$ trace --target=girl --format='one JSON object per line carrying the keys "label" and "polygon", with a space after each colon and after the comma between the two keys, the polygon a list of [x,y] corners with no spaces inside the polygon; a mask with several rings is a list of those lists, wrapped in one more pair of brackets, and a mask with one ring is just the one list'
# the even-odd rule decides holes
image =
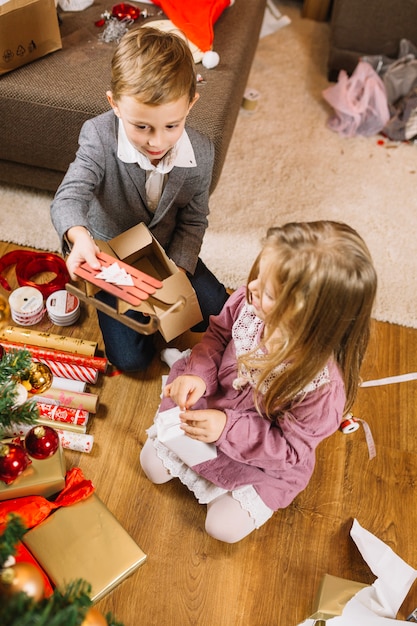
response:
{"label": "girl", "polygon": [[343,417],[352,407],[359,384],[359,371],[369,339],[371,313],[376,291],[377,278],[370,254],[362,238],[348,225],[329,221],[291,224],[269,229],[262,249],[250,271],[247,286],[239,289],[231,296],[218,316],[213,316],[201,342],[186,356],[173,365],[164,391],[159,413],[178,405],[180,412],[181,428],[187,437],[203,442],[215,444],[216,457],[190,467],[158,440],[158,414],[141,453],[141,465],[150,480],[159,484],[177,477],[194,493],[200,503],[207,504],[206,531],[217,540],[233,543],[239,541],[268,520],[276,510],[287,506],[307,485],[314,470],[316,445],[337,430]]}

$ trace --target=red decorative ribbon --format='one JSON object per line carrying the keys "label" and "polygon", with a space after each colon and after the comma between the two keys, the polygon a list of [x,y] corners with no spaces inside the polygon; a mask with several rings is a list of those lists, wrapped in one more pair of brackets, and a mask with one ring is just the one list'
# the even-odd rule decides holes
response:
{"label": "red decorative ribbon", "polygon": [[[16,250],[6,254],[0,258],[0,283],[2,287],[8,291],[13,291],[5,278],[1,274],[4,270],[10,266],[15,265],[15,270],[17,281],[20,286],[29,286],[37,288],[42,294],[45,299],[53,292],[64,289],[66,283],[70,281],[70,277],[64,260],[59,256],[53,253],[35,252],[20,250]],[[37,283],[32,280],[32,277],[43,272],[53,272],[56,276],[51,281],[44,283]]]}
{"label": "red decorative ribbon", "polygon": [[76,467],[68,471],[65,478],[65,486],[53,503],[40,495],[24,496],[0,502],[0,532],[7,522],[7,517],[9,513],[14,513],[22,518],[22,521],[27,528],[31,528],[42,522],[53,510],[62,506],[68,506],[84,499],[91,495],[95,489],[92,482],[85,478],[80,468]]}

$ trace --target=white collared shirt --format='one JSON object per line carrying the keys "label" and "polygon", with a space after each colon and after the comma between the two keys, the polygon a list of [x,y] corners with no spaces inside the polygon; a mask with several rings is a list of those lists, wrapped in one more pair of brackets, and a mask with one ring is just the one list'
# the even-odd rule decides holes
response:
{"label": "white collared shirt", "polygon": [[191,142],[185,129],[181,136],[173,147],[159,162],[156,166],[152,164],[148,157],[141,153],[129,142],[121,119],[119,117],[118,156],[123,162],[130,163],[137,163],[142,169],[146,170],[146,193],[148,208],[154,213],[159,203],[164,187],[168,173],[175,167],[196,167],[196,161],[194,151]]}

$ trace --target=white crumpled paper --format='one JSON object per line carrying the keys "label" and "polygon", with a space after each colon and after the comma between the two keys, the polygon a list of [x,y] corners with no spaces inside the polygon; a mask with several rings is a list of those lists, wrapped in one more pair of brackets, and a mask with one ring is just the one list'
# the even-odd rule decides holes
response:
{"label": "white crumpled paper", "polygon": [[[395,554],[391,548],[371,533],[360,526],[355,518],[350,533],[364,559],[377,578],[373,584],[359,591],[346,605],[341,616],[333,617],[325,622],[332,626],[387,626],[402,623],[410,623],[403,620],[396,620],[395,617],[417,575],[417,571]],[[316,623],[316,619],[308,619],[298,626],[312,626]]]}
{"label": "white crumpled paper", "polygon": [[192,466],[217,457],[217,449],[214,444],[210,444],[188,437],[180,427],[181,422],[179,417],[180,409],[178,406],[173,408],[159,413],[157,420],[157,430],[158,440],[160,441],[190,467]]}

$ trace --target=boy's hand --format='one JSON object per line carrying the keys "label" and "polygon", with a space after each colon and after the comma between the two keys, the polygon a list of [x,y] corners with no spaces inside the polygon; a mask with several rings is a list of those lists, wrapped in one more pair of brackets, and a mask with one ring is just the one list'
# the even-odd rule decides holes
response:
{"label": "boy's hand", "polygon": [[213,443],[219,438],[223,431],[226,423],[226,414],[220,410],[212,409],[205,409],[201,410],[185,411],[180,413],[181,427],[188,437],[208,443]]}
{"label": "boy's hand", "polygon": [[71,228],[67,232],[67,237],[72,246],[71,251],[66,261],[67,267],[72,280],[77,280],[75,273],[75,269],[83,263],[86,262],[94,269],[100,270],[101,265],[96,256],[100,251],[87,229],[81,226]]}
{"label": "boy's hand", "polygon": [[165,386],[163,393],[164,397],[169,397],[178,406],[183,409],[191,408],[204,394],[206,390],[206,384],[199,376],[191,375],[183,375],[178,377],[171,383]]}

